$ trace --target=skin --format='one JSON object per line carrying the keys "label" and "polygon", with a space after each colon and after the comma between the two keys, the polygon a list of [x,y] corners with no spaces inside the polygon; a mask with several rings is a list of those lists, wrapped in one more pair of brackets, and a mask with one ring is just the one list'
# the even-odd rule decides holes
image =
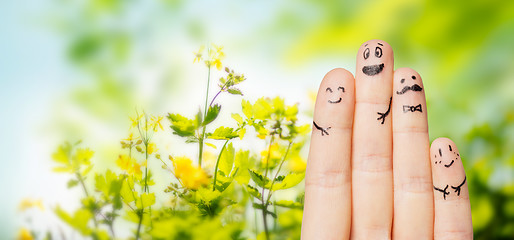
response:
{"label": "skin", "polygon": [[[412,69],[402,68],[393,71],[393,49],[383,40],[371,40],[362,44],[357,53],[357,65],[355,79],[349,71],[339,68],[331,71],[322,79],[316,102],[313,121],[327,132],[323,132],[312,125],[313,129],[305,180],[306,188],[304,212],[302,226],[302,239],[472,239],[471,215],[467,182],[460,155],[454,143],[446,138],[435,139],[430,148],[424,85],[420,75]],[[344,87],[344,92],[337,88]],[[447,187],[445,191],[438,191]]]}

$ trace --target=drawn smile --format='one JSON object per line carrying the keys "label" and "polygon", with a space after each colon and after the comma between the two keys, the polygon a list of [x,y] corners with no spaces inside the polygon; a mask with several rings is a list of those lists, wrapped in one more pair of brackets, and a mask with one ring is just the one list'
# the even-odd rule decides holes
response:
{"label": "drawn smile", "polygon": [[334,103],[340,103],[342,100],[342,98],[340,98],[336,101],[334,101],[328,100],[329,104],[330,103],[336,104]]}
{"label": "drawn smile", "polygon": [[[342,97],[339,98],[339,99],[335,101],[329,100],[328,101],[329,103],[334,104],[340,103],[342,101]],[[344,87],[340,86],[336,89],[339,90],[343,93],[345,92],[345,91]],[[332,88],[328,87],[326,90],[326,92],[328,92],[333,93],[333,92]]]}
{"label": "drawn smile", "polygon": [[384,66],[383,62],[382,64],[366,66],[364,66],[362,70],[364,74],[369,75],[367,76],[372,76],[378,74],[383,70]]}
{"label": "drawn smile", "polygon": [[454,163],[454,160],[452,160],[450,164],[444,165],[447,169],[448,168]]}

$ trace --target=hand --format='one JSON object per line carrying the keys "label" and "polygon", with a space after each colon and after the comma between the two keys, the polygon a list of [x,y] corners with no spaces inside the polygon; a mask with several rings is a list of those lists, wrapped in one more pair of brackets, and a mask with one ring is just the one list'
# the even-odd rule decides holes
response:
{"label": "hand", "polygon": [[355,79],[351,73],[343,69],[335,69],[329,72],[322,81],[318,92],[313,119],[313,129],[306,175],[305,203],[302,227],[302,239],[469,239],[473,238],[468,187],[468,183],[458,149],[450,139],[438,138],[429,146],[425,91],[420,75],[412,69],[404,68],[393,71],[393,51],[387,43],[381,40],[370,40],[361,46],[357,55],[357,65]]}

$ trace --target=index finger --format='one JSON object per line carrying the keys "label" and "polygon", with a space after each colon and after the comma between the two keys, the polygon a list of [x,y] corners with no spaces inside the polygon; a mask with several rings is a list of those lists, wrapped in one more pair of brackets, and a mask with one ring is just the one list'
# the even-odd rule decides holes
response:
{"label": "index finger", "polygon": [[342,68],[331,70],[325,77],[320,86],[317,97],[314,114],[312,135],[305,180],[305,204],[302,225],[302,239],[348,239],[350,233],[351,211],[351,145],[354,104],[354,79],[352,74]]}

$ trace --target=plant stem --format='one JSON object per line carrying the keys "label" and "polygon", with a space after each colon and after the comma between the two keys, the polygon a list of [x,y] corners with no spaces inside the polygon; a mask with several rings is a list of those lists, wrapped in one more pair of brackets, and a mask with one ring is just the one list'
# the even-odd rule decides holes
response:
{"label": "plant stem", "polygon": [[223,91],[225,87],[228,83],[230,81],[227,81],[220,89],[218,92],[211,101],[209,105],[209,107],[211,107],[218,95]]}
{"label": "plant stem", "polygon": [[[264,196],[266,181],[265,181],[262,189],[261,198],[262,209],[263,223],[266,236],[266,239],[269,240],[269,232],[267,224],[267,204],[265,204],[264,200]],[[266,164],[264,178],[265,179],[267,178],[268,166],[270,158],[271,147],[273,143],[274,139],[274,134],[272,134],[268,148],[268,152],[266,160]],[[269,191],[271,192],[271,188]]]}
{"label": "plant stem", "polygon": [[[144,214],[144,207],[142,199],[141,200],[141,208],[139,209],[138,210],[137,214],[139,218],[139,221],[136,234],[136,240],[138,240],[140,235],[141,225],[142,227],[142,222]],[[136,206],[137,208],[137,203]]]}
{"label": "plant stem", "polygon": [[[78,171],[74,173],[76,173],[76,176],[82,187],[87,198],[88,196],[89,198],[89,193],[87,189],[83,180],[83,178],[79,172]],[[98,223],[96,219],[96,213],[93,213],[93,220],[95,227],[98,227]]]}
{"label": "plant stem", "polygon": [[218,156],[217,161],[215,167],[214,180],[213,187],[212,191],[215,191],[216,182],[217,178],[218,167],[221,156],[227,144],[230,140],[228,138],[224,144]]}
{"label": "plant stem", "polygon": [[139,217],[139,221],[136,234],[136,240],[138,240],[140,235],[140,231],[142,223],[143,216],[143,212],[142,212],[143,210],[142,209],[140,210],[142,211],[137,213]]}
{"label": "plant stem", "polygon": [[[203,154],[203,146],[206,128],[206,127],[204,124],[202,131],[202,133],[199,140],[199,167],[201,167],[202,160]],[[204,113],[204,119],[202,120],[205,120],[207,113],[207,107],[209,91],[210,81],[210,75],[211,67],[209,64],[208,71],[208,78],[205,102]]]}
{"label": "plant stem", "polygon": [[144,192],[148,192],[149,191],[148,188],[147,181],[148,175],[147,177],[148,171],[148,144],[149,143],[145,144],[145,166],[146,164],[145,169],[145,181]]}
{"label": "plant stem", "polygon": [[291,147],[292,143],[291,141],[288,145],[288,146],[283,158],[282,159],[278,169],[273,178],[270,188],[269,194],[266,203],[266,207],[269,203],[269,201],[271,197],[272,193],[272,188],[274,184],[275,180],[276,179],[287,156]]}
{"label": "plant stem", "polygon": [[268,240],[270,239],[269,235],[269,231],[267,225],[267,211],[266,206],[265,208],[263,204],[262,214],[263,218],[263,222],[266,236],[266,239]]}

